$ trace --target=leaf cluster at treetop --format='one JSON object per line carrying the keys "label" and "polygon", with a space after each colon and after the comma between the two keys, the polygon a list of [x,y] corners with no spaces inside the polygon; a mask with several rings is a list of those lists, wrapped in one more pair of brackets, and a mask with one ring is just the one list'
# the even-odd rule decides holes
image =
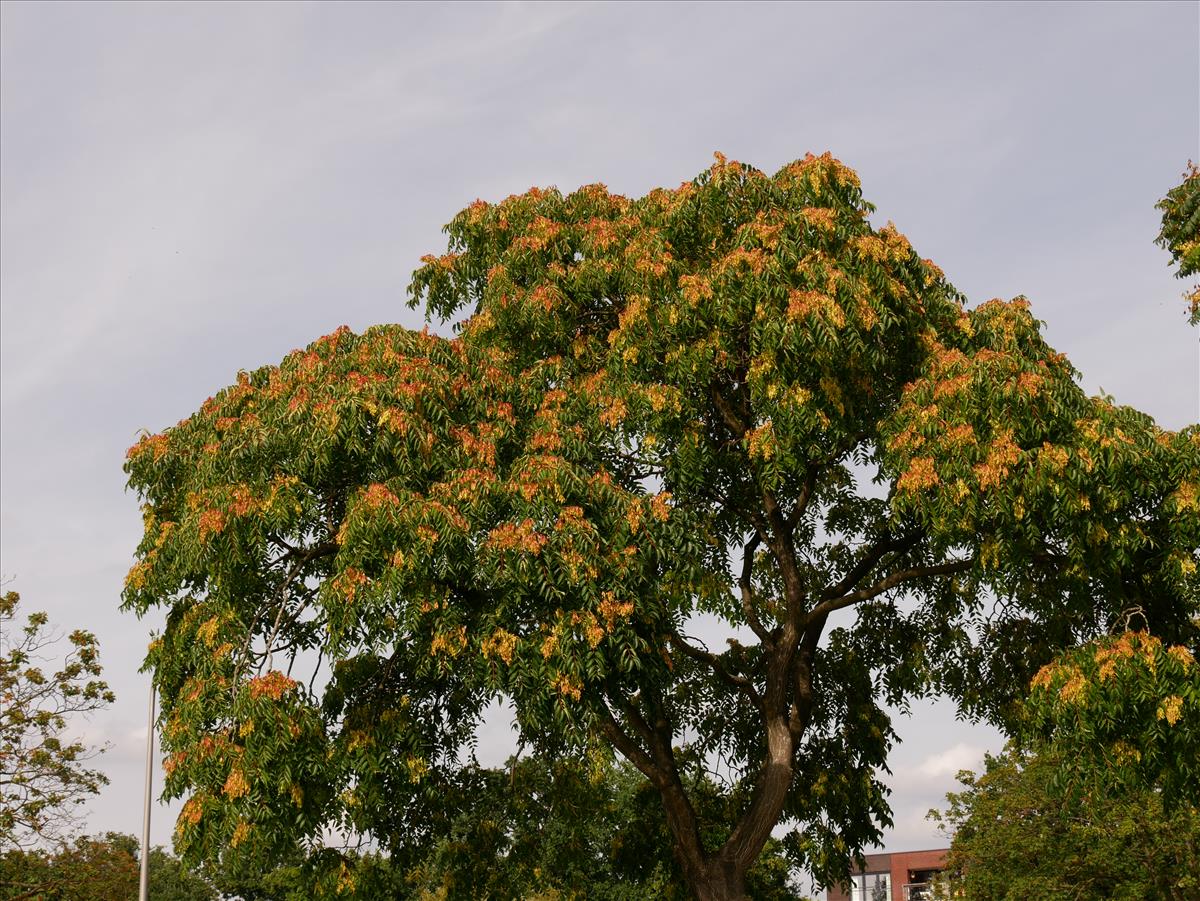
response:
{"label": "leaf cluster at treetop", "polygon": [[[1133,605],[1168,642],[1194,645],[1200,517],[1200,428],[1164,431],[1147,415],[1082,393],[1070,362],[1047,345],[1023,298],[971,307],[893,225],[874,229],[855,173],[827,154],[789,164],[772,177],[721,157],[695,180],[632,201],[593,184],[567,195],[537,188],[494,205],[478,200],[449,223],[449,253],[425,258],[410,293],[431,317],[465,316],[452,340],[391,325],[332,334],[221,391],[189,419],[132,447],[125,469],[145,504],[145,534],[123,595],[128,609],[168,608],[167,628],[146,659],[162,695],[168,796],[188,796],[176,837],[187,856],[262,858],[319,845],[323,829],[365,834],[394,856],[421,845],[464,768],[481,714],[494,699],[511,698],[523,742],[538,752],[628,759],[660,794],[681,871],[697,898],[744,898],[746,873],[781,820],[794,826],[785,843],[794,862],[830,885],[891,820],[879,774],[895,736],[883,706],[938,691],[956,698],[965,712],[1006,724],[1034,674],[1060,651],[1108,630]],[[706,823],[688,795],[698,768],[714,769],[732,818]],[[728,645],[710,649],[687,631],[700,614],[729,624]],[[329,665],[304,684],[290,674],[319,655]],[[343,857],[339,892],[353,890],[353,858]]]}

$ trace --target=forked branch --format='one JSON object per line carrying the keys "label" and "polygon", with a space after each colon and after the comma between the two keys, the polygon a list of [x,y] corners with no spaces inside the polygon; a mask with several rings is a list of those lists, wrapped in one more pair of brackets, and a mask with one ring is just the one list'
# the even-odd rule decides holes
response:
{"label": "forked branch", "polygon": [[761,712],[762,700],[751,679],[728,669],[718,655],[689,643],[674,629],[671,633],[672,643],[686,656],[709,667],[720,679],[746,696]]}
{"label": "forked branch", "polygon": [[825,600],[814,607],[810,614],[810,618],[827,615],[832,612],[878,596],[895,587],[904,583],[932,576],[949,575],[967,571],[973,567],[976,562],[972,559],[954,561],[930,566],[916,567],[896,572],[867,587],[838,597]]}

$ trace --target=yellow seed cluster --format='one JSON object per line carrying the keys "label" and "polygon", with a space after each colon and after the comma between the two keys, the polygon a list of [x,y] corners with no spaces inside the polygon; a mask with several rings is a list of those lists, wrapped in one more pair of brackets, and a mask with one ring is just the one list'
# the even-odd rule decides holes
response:
{"label": "yellow seed cluster", "polygon": [[1183,703],[1182,697],[1175,695],[1171,695],[1162,701],[1158,707],[1157,714],[1157,719],[1165,719],[1169,725],[1173,726],[1180,720]]}
{"label": "yellow seed cluster", "polygon": [[517,636],[503,629],[498,629],[490,636],[481,642],[481,652],[486,659],[496,655],[506,664],[511,664],[518,640]]}
{"label": "yellow seed cluster", "polygon": [[249,785],[243,773],[237,768],[233,768],[227,778],[223,788],[223,793],[228,797],[232,799],[236,799],[249,793]]}

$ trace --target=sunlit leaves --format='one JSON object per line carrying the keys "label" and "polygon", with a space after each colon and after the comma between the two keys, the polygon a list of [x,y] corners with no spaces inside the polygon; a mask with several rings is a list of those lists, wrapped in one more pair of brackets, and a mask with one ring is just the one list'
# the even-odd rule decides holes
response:
{"label": "sunlit leaves", "polygon": [[[135,608],[174,598],[168,629],[149,654],[164,694],[170,794],[192,793],[180,825],[180,843],[193,854],[212,857],[224,844],[267,854],[288,836],[314,835],[322,824],[339,821],[365,831],[379,828],[378,811],[394,803],[394,776],[409,794],[444,760],[454,759],[484,699],[501,690],[525,697],[531,730],[553,721],[585,728],[580,689],[643,658],[649,645],[643,624],[666,612],[644,581],[662,571],[672,508],[665,494],[644,499],[617,484],[562,415],[566,394],[547,390],[554,364],[517,373],[498,368],[502,356],[399,329],[378,329],[360,337],[341,330],[272,368],[245,375],[192,418],[130,450],[130,479],[154,500],[146,509],[146,538],[126,585],[126,602]],[[372,679],[349,679],[339,665],[330,689],[343,699],[333,706],[270,667],[320,649],[338,659],[378,660]],[[295,798],[280,806],[262,800]]]}
{"label": "sunlit leaves", "polygon": [[[600,441],[619,437],[670,482],[685,504],[710,503],[712,488],[744,481],[747,462],[778,491],[794,493],[808,459],[845,453],[874,422],[888,398],[915,374],[916,357],[898,348],[916,347],[927,319],[954,324],[960,315],[958,302],[935,269],[923,262],[894,228],[872,231],[854,174],[829,156],[805,158],[771,177],[723,158],[693,182],[631,202],[592,186],[567,196],[537,189],[494,206],[475,206],[449,225],[454,259],[438,258],[416,272],[412,292],[443,316],[465,307],[474,314],[463,335],[503,346],[518,358],[555,357],[597,406]],[[754,405],[754,420],[743,423],[748,438],[733,455],[712,432],[713,388]],[[555,221],[555,257],[531,268],[526,262],[532,245],[541,248],[547,220]],[[590,273],[582,286],[573,278],[579,269]],[[471,272],[487,272],[485,281],[469,278]]]}
{"label": "sunlit leaves", "polygon": [[1028,708],[1028,729],[1032,738],[1047,743],[1064,763],[1061,781],[1087,788],[1093,785],[1160,789],[1168,803],[1200,797],[1200,668],[1188,647],[1166,644],[1146,632],[1127,631],[1094,641],[1043,668],[1034,679]]}

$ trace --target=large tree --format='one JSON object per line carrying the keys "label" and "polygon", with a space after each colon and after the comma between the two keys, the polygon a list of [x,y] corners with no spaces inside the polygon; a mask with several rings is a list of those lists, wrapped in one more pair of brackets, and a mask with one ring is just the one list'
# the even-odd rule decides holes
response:
{"label": "large tree", "polygon": [[[1195,631],[1200,430],[1165,431],[1140,412],[1083,393],[1070,363],[1045,342],[1024,298],[970,306],[894,226],[874,228],[855,173],[827,155],[793,162],[772,177],[721,157],[695,180],[632,200],[593,184],[566,196],[551,188],[470,206],[449,223],[450,252],[424,260],[410,291],[431,317],[465,317],[453,339],[391,326],[332,333],[274,366],[243,374],[183,422],[132,447],[126,470],[145,503],[145,535],[124,591],[128,609],[168,608],[167,628],[147,658],[162,695],[168,795],[189,797],[179,821],[178,845],[191,855],[271,858],[335,825],[395,852],[430,840],[430,827],[462,778],[476,724],[491,700],[511,698],[522,741],[541,754],[620,754],[658,792],[682,874],[698,899],[743,898],[746,874],[778,823],[788,822],[792,859],[829,884],[890,820],[880,773],[894,736],[884,707],[936,690],[956,698],[967,714],[1006,722],[1033,675],[1060,650],[1108,629],[1132,605],[1172,642]],[[703,769],[721,786],[731,819],[713,824],[691,794]]]}

